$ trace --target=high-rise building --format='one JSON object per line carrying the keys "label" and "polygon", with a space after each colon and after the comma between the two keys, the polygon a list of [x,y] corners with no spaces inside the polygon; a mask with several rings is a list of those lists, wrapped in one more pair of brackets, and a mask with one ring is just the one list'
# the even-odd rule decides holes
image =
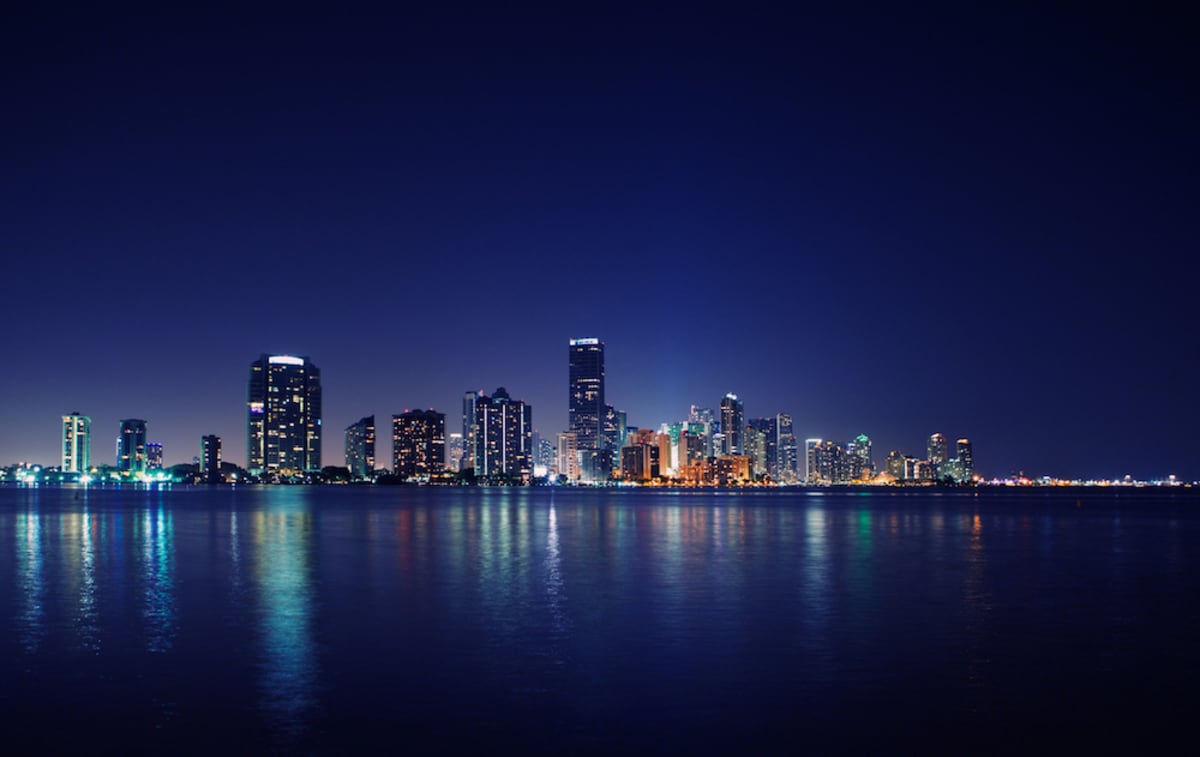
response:
{"label": "high-rise building", "polygon": [[617,410],[611,405],[605,405],[602,422],[602,435],[604,442],[603,449],[618,451],[626,443],[627,429],[627,417],[625,412]]}
{"label": "high-rise building", "polygon": [[559,476],[569,481],[576,481],[580,478],[578,451],[575,434],[571,432],[563,432],[558,435],[557,442],[557,469]]}
{"label": "high-rise building", "polygon": [[870,438],[864,434],[860,434],[848,446],[847,451],[850,457],[850,463],[852,470],[852,480],[867,479],[873,476],[875,469],[872,457],[872,444]]}
{"label": "high-rise building", "polygon": [[720,403],[721,419],[721,430],[724,436],[723,444],[721,452],[727,455],[740,455],[744,454],[743,444],[744,414],[742,401],[733,393],[727,393]]}
{"label": "high-rise building", "polygon": [[163,445],[159,442],[148,442],[146,445],[146,470],[163,470]]}
{"label": "high-rise building", "polygon": [[775,419],[776,433],[776,445],[775,449],[776,463],[776,476],[779,483],[791,484],[796,482],[797,474],[797,442],[790,413],[778,413]]}
{"label": "high-rise building", "polygon": [[146,421],[139,419],[125,419],[120,421],[120,434],[118,438],[118,453],[117,466],[119,471],[126,475],[135,475],[145,472],[147,463],[146,452]]}
{"label": "high-rise building", "polygon": [[427,480],[443,473],[445,466],[445,414],[430,410],[410,410],[398,415],[393,415],[393,474],[405,480],[412,479]]}
{"label": "high-rise building", "polygon": [[454,472],[463,470],[464,444],[464,438],[461,432],[452,432],[448,434],[446,446],[447,450],[447,469]]}
{"label": "high-rise building", "polygon": [[[751,472],[756,479],[768,474],[768,449],[770,445],[766,431],[761,430],[761,422],[765,419],[752,419],[743,430],[743,454],[750,458]],[[765,424],[773,429],[773,423]]]}
{"label": "high-rise building", "polygon": [[689,411],[688,427],[701,433],[705,443],[704,458],[713,457],[720,452],[713,447],[714,425],[714,418],[713,411],[709,408],[702,408],[693,404]]}
{"label": "high-rise building", "polygon": [[201,437],[201,450],[199,472],[201,480],[205,483],[219,483],[223,481],[223,477],[221,473],[221,438],[215,435],[206,435]]}
{"label": "high-rise building", "polygon": [[61,471],[69,473],[86,473],[90,468],[90,417],[75,412],[62,416],[62,448]]}
{"label": "high-rise building", "polygon": [[477,479],[509,483],[529,483],[532,478],[532,418],[531,407],[524,402],[512,400],[504,388],[500,387],[491,396],[481,395],[476,402],[476,432],[475,474]]}
{"label": "high-rise building", "polygon": [[946,437],[940,433],[934,433],[929,438],[927,444],[927,459],[936,474],[938,470],[938,466],[944,463],[949,459],[948,452],[948,447]]}
{"label": "high-rise building", "polygon": [[758,450],[750,445],[760,443],[757,438],[752,440],[749,430],[746,431],[744,453],[752,458],[752,466],[756,476],[768,475],[773,481],[778,481],[777,458],[777,451],[778,443],[776,418],[753,418],[747,421],[747,429],[752,429],[762,435],[762,460],[758,459]]}
{"label": "high-rise building", "polygon": [[306,357],[265,354],[251,364],[248,394],[248,471],[253,474],[292,473],[321,470],[322,407],[319,369]]}
{"label": "high-rise building", "polygon": [[576,442],[580,450],[589,449],[597,450],[605,448],[604,430],[605,396],[604,343],[595,338],[569,339],[568,430],[576,435]]}
{"label": "high-rise building", "polygon": [[819,470],[818,457],[819,449],[824,440],[817,438],[807,438],[805,441],[805,482],[809,484],[814,484],[819,483],[820,474]]}
{"label": "high-rise building", "polygon": [[376,431],[374,414],[363,418],[345,429],[345,464],[352,480],[361,480],[372,477],[375,469],[376,449]]}
{"label": "high-rise building", "polygon": [[961,473],[962,481],[969,482],[973,480],[975,472],[973,458],[973,449],[970,440],[965,438],[961,438],[957,440],[956,447],[957,458]]}
{"label": "high-rise building", "polygon": [[885,472],[897,480],[903,480],[906,476],[906,458],[904,454],[898,450],[893,450],[888,453],[885,463]]}
{"label": "high-rise building", "polygon": [[463,453],[459,465],[459,470],[468,471],[473,471],[476,466],[475,456],[476,450],[476,407],[478,399],[483,393],[481,391],[467,390],[464,395],[462,406],[462,425]]}

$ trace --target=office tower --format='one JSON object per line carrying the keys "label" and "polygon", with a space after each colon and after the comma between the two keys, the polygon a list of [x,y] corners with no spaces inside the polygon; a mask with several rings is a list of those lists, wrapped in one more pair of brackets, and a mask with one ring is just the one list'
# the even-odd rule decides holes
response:
{"label": "office tower", "polygon": [[224,480],[221,471],[221,438],[215,435],[207,435],[201,437],[201,451],[199,471],[200,479],[205,483],[220,483]]}
{"label": "office tower", "polygon": [[361,480],[371,477],[375,469],[376,439],[375,416],[371,415],[362,418],[358,421],[345,429],[345,464],[349,472],[351,480]]}
{"label": "office tower", "polygon": [[885,471],[896,480],[903,480],[906,476],[906,458],[899,450],[893,450],[888,453],[885,463]]}
{"label": "office tower", "polygon": [[758,428],[755,423],[764,419],[752,419],[743,431],[743,454],[751,459],[751,472],[756,479],[768,474],[768,442],[766,433]]}
{"label": "office tower", "polygon": [[163,470],[163,447],[162,443],[156,442],[148,442],[146,445],[146,470]]}
{"label": "office tower", "polygon": [[557,438],[557,466],[559,476],[571,481],[577,481],[580,476],[576,435],[572,432],[561,432]]}
{"label": "office tower", "polygon": [[462,433],[458,432],[452,432],[448,435],[446,444],[447,454],[447,470],[457,472],[463,470],[464,440]]}
{"label": "office tower", "polygon": [[411,410],[399,415],[393,415],[393,474],[404,480],[414,479],[427,480],[443,473],[445,468],[445,414],[430,410]]}
{"label": "office tower", "polygon": [[752,458],[752,465],[756,476],[768,475],[773,481],[778,481],[779,477],[777,467],[777,430],[775,418],[755,418],[747,421],[747,429],[751,429],[761,434],[761,459],[758,459],[758,449],[751,446],[759,444],[757,437],[752,440],[749,431],[746,432],[744,453]]}
{"label": "office tower", "polygon": [[797,476],[797,443],[790,414],[784,413],[778,413],[775,419],[776,432],[775,436],[776,440],[776,472],[777,480],[781,483],[790,484],[795,483]]}
{"label": "office tower", "polygon": [[481,395],[476,402],[476,439],[475,474],[477,478],[499,483],[529,483],[532,477],[532,426],[531,407],[522,401],[512,400],[504,388],[500,387],[491,396]]}
{"label": "office tower", "polygon": [[728,455],[743,455],[743,430],[744,426],[743,409],[743,404],[734,393],[728,393],[720,402],[721,422],[721,431],[724,436],[721,452]]}
{"label": "office tower", "polygon": [[248,471],[253,474],[292,473],[321,470],[321,429],[322,407],[319,369],[306,357],[265,354],[251,364],[248,391]]}
{"label": "office tower", "polygon": [[625,445],[627,433],[627,417],[625,412],[617,410],[612,405],[605,405],[602,426],[602,434],[604,441],[604,449],[611,450],[618,450]]}
{"label": "office tower", "polygon": [[821,438],[809,438],[805,440],[805,482],[809,484],[815,484],[819,482],[818,450],[823,441]]}
{"label": "office tower", "polygon": [[568,430],[576,435],[576,442],[580,450],[589,449],[597,450],[605,448],[604,432],[605,398],[604,343],[595,338],[569,339],[569,383]]}
{"label": "office tower", "polygon": [[927,459],[936,474],[938,470],[938,466],[948,461],[948,449],[946,437],[940,433],[934,433],[929,438],[927,444]]}
{"label": "office tower", "polygon": [[146,421],[139,419],[125,419],[120,422],[120,434],[118,438],[118,453],[117,466],[119,471],[126,475],[136,475],[146,471]]}
{"label": "office tower", "polygon": [[90,417],[75,412],[62,416],[62,450],[61,471],[68,473],[86,473],[90,468]]}
{"label": "office tower", "polygon": [[480,391],[465,391],[462,406],[462,423],[463,453],[460,463],[459,470],[474,470],[476,466],[475,456],[476,450],[476,406],[479,397],[484,393]]}
{"label": "office tower", "polygon": [[969,482],[973,480],[975,472],[973,461],[973,452],[972,445],[969,439],[963,438],[959,438],[956,444],[957,459],[961,472],[961,477],[964,482]]}
{"label": "office tower", "polygon": [[872,444],[870,438],[864,434],[860,434],[848,446],[848,452],[851,458],[849,462],[853,469],[851,480],[870,479],[874,474],[874,466],[872,458]]}

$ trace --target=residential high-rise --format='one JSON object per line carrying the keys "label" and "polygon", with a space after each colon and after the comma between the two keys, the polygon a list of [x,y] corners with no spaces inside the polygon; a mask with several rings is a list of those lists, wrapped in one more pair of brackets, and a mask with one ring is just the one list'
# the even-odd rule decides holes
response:
{"label": "residential high-rise", "polygon": [[481,395],[476,402],[476,437],[475,471],[476,478],[495,482],[514,483],[529,483],[532,478],[532,416],[531,407],[522,401],[512,400],[504,388],[500,387],[491,396]]}
{"label": "residential high-rise", "polygon": [[870,438],[864,434],[860,434],[848,445],[849,461],[852,471],[852,480],[869,478],[874,475],[874,466],[872,456],[872,444]]}
{"label": "residential high-rise", "polygon": [[248,471],[253,474],[292,473],[321,470],[322,407],[319,369],[306,357],[265,354],[251,364],[248,391]]}
{"label": "residential high-rise", "polygon": [[944,463],[949,459],[948,452],[948,447],[946,437],[940,433],[934,433],[929,438],[927,444],[927,459],[936,474],[938,470],[938,466]]}
{"label": "residential high-rise", "polygon": [[568,430],[576,435],[578,449],[600,450],[607,447],[604,436],[605,394],[604,343],[595,338],[569,339]]}
{"label": "residential high-rise", "polygon": [[159,442],[147,442],[146,447],[146,470],[163,470],[163,445]]}
{"label": "residential high-rise", "polygon": [[[751,472],[756,479],[768,474],[768,449],[771,445],[768,440],[767,432],[761,429],[763,419],[752,419],[743,430],[743,454],[750,458]],[[768,424],[772,429],[774,424]]]}
{"label": "residential high-rise", "polygon": [[201,480],[205,483],[220,483],[224,480],[221,471],[221,438],[215,435],[206,435],[201,437],[201,451],[199,473]]}
{"label": "residential high-rise", "polygon": [[119,471],[126,475],[135,475],[145,472],[147,460],[146,455],[146,421],[139,419],[125,419],[120,421],[120,434],[118,438],[118,453],[117,466]]}
{"label": "residential high-rise", "polygon": [[815,484],[820,482],[819,461],[818,462],[819,449],[824,440],[818,438],[807,438],[805,441],[805,482],[809,484]]}
{"label": "residential high-rise", "polygon": [[728,393],[721,401],[720,405],[721,419],[721,430],[724,436],[721,452],[727,455],[744,455],[743,444],[744,414],[742,401],[733,393]]}
{"label": "residential high-rise", "polygon": [[972,481],[975,473],[973,458],[973,449],[970,440],[965,438],[959,438],[956,444],[956,455],[961,472],[962,481],[968,482]]}
{"label": "residential high-rise", "polygon": [[445,470],[445,414],[430,410],[410,410],[398,415],[393,415],[393,474],[405,480],[412,479],[426,480],[440,475]]}
{"label": "residential high-rise", "polygon": [[461,432],[450,432],[447,437],[446,447],[447,451],[447,469],[454,472],[463,470],[464,444],[464,438]]}
{"label": "residential high-rise", "polygon": [[717,450],[713,447],[714,426],[714,418],[713,411],[709,408],[702,408],[693,404],[690,408],[688,423],[688,428],[700,433],[704,441],[704,458],[713,457],[721,452]]}
{"label": "residential high-rise", "polygon": [[577,444],[575,434],[571,432],[561,432],[557,438],[557,468],[559,476],[569,481],[576,481],[580,478]]}
{"label": "residential high-rise", "polygon": [[776,472],[777,482],[788,484],[795,483],[797,476],[797,442],[790,413],[778,413],[775,419],[776,431]]}
{"label": "residential high-rise", "polygon": [[465,471],[474,470],[476,466],[475,458],[476,448],[476,407],[478,399],[483,393],[479,391],[465,391],[462,406],[462,424],[463,454],[460,460],[459,469]]}
{"label": "residential high-rise", "polygon": [[375,469],[376,449],[376,431],[374,414],[363,418],[345,429],[345,464],[349,472],[351,480],[361,480],[372,477]]}
{"label": "residential high-rise", "polygon": [[75,412],[62,416],[62,448],[61,471],[68,473],[86,473],[90,468],[90,417]]}

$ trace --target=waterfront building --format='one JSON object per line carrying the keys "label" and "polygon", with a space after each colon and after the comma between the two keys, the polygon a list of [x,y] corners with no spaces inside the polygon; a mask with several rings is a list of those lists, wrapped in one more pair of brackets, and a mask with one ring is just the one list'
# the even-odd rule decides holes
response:
{"label": "waterfront building", "polygon": [[797,440],[793,430],[792,416],[786,413],[778,413],[775,418],[775,475],[778,482],[786,484],[792,484],[796,482],[797,474]]}
{"label": "waterfront building", "polygon": [[362,418],[345,429],[345,464],[349,472],[351,480],[362,480],[372,477],[375,469],[376,451],[376,438],[375,415],[370,415]]}
{"label": "waterfront building", "polygon": [[655,444],[643,442],[640,438],[638,442],[622,447],[621,452],[621,476],[624,481],[648,481],[657,478],[660,474],[660,447]]}
{"label": "waterfront building", "polygon": [[307,357],[265,354],[251,364],[248,391],[248,469],[251,474],[287,474],[321,470],[322,416],[322,401],[319,369]]}
{"label": "waterfront building", "polygon": [[122,475],[128,477],[146,472],[146,421],[141,419],[125,419],[120,421],[120,433],[118,439],[117,466]]}
{"label": "waterfront building", "polygon": [[705,443],[704,458],[713,457],[718,452],[714,449],[713,436],[716,430],[714,426],[714,412],[709,408],[702,408],[693,404],[689,411],[688,427],[698,431],[702,434]]}
{"label": "waterfront building", "polygon": [[393,415],[393,474],[403,480],[428,480],[441,475],[445,468],[445,414],[431,410],[408,410],[399,415]]}
{"label": "waterfront building", "polygon": [[723,455],[716,458],[713,468],[714,483],[719,486],[730,486],[746,484],[752,480],[751,461],[747,455]]}
{"label": "waterfront building", "polygon": [[875,469],[872,457],[872,444],[870,438],[864,434],[860,434],[847,447],[847,452],[852,470],[850,480],[866,480],[871,478],[874,474]]}
{"label": "waterfront building", "polygon": [[483,394],[482,390],[476,391],[465,391],[462,406],[462,424],[463,452],[459,464],[459,470],[475,470],[476,437],[475,433],[476,425],[476,406],[479,397]]}
{"label": "waterfront building", "polygon": [[935,475],[940,476],[939,466],[947,462],[949,458],[948,453],[948,447],[946,437],[940,433],[934,433],[929,438],[927,444],[927,459],[934,471]]}
{"label": "waterfront building", "polygon": [[476,403],[476,436],[475,473],[477,479],[500,483],[529,483],[532,478],[532,414],[530,406],[519,400],[512,400],[504,388],[500,387],[491,396],[483,395],[479,396]]}
{"label": "waterfront building", "polygon": [[578,449],[603,449],[605,445],[604,435],[605,397],[604,343],[595,338],[569,339],[568,430],[576,435]]}
{"label": "waterfront building", "polygon": [[760,478],[768,474],[768,451],[769,445],[767,433],[755,424],[764,424],[773,430],[773,424],[765,419],[752,419],[743,431],[744,455],[750,458],[752,475],[756,478]]}
{"label": "waterfront building", "polygon": [[885,463],[885,471],[897,481],[902,480],[906,477],[906,459],[903,453],[898,450],[893,450],[888,453]]}
{"label": "waterfront building", "polygon": [[824,441],[819,438],[807,438],[805,441],[805,482],[809,484],[815,484],[820,483],[820,474],[818,460],[820,446]]}
{"label": "waterfront building", "polygon": [[559,476],[569,481],[576,481],[580,478],[577,442],[575,434],[569,431],[560,433],[557,438],[557,471]]}
{"label": "waterfront building", "polygon": [[962,480],[968,482],[973,480],[975,472],[974,466],[972,445],[969,439],[963,438],[959,438],[956,444],[956,455],[961,471]]}
{"label": "waterfront building", "polygon": [[221,471],[221,438],[215,435],[206,435],[201,437],[201,452],[198,473],[201,481],[205,483],[220,483],[224,480]]}
{"label": "waterfront building", "polygon": [[446,446],[447,452],[447,470],[457,472],[463,470],[463,459],[465,452],[463,434],[459,432],[452,432],[448,434]]}
{"label": "waterfront building", "polygon": [[76,412],[62,416],[62,443],[61,470],[65,473],[86,473],[90,468],[90,432],[91,418]]}
{"label": "waterfront building", "polygon": [[721,431],[724,436],[721,452],[726,455],[740,455],[744,453],[743,432],[745,426],[743,404],[738,398],[736,394],[727,393],[720,403],[721,419]]}
{"label": "waterfront building", "polygon": [[146,470],[163,470],[163,445],[159,442],[147,442],[146,447]]}

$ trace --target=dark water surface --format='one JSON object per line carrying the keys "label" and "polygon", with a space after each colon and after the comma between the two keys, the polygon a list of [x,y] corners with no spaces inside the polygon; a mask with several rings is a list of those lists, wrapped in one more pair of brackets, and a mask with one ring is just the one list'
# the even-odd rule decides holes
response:
{"label": "dark water surface", "polygon": [[0,720],[7,744],[47,751],[300,751],[759,752],[909,750],[965,752],[1024,751],[1056,743],[1108,751],[1165,749],[1174,737],[1193,738],[1191,722],[1200,700],[1200,498],[1185,493],[1141,490],[1072,492],[752,493],[342,487],[137,490],[20,489],[0,487]]}

